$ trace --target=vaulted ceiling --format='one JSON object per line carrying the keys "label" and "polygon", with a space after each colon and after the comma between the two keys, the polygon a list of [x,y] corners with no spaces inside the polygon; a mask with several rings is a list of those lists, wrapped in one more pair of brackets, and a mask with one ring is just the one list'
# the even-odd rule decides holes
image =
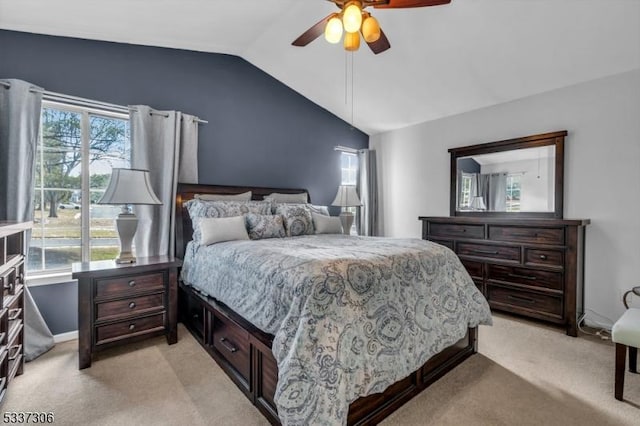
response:
{"label": "vaulted ceiling", "polygon": [[374,56],[365,46],[353,55],[353,116],[350,100],[345,102],[345,87],[351,84],[351,78],[345,78],[347,55],[339,45],[331,45],[320,38],[304,48],[292,47],[291,42],[305,30],[335,9],[332,3],[321,0],[81,0],[0,0],[0,28],[28,32],[239,55],[311,100],[344,119],[370,134],[386,131],[516,99],[602,77],[640,68],[640,0],[453,0],[450,5],[417,9],[373,10],[392,45],[391,50]]}

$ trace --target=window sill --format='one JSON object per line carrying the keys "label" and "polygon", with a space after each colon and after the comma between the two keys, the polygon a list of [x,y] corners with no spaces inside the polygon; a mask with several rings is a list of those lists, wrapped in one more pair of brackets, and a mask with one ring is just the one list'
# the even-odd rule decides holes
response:
{"label": "window sill", "polygon": [[35,287],[40,286],[60,284],[69,282],[73,281],[70,271],[65,271],[57,273],[46,274],[29,277],[26,278],[26,282],[28,287]]}

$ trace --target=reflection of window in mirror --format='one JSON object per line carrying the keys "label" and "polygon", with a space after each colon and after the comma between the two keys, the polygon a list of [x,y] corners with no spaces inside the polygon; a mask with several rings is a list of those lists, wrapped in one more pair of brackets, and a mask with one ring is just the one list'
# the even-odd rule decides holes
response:
{"label": "reflection of window in mirror", "polygon": [[520,205],[521,195],[521,182],[522,174],[507,174],[506,195],[506,212],[519,212],[521,204]]}
{"label": "reflection of window in mirror", "polygon": [[472,174],[462,173],[461,182],[461,188],[459,208],[462,209],[470,209],[471,199],[475,194],[471,194],[472,180],[474,177]]}

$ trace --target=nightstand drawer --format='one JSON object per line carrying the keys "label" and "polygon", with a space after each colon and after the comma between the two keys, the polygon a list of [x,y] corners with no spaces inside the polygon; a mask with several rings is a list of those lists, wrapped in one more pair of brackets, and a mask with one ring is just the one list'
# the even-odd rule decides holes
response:
{"label": "nightstand drawer", "polygon": [[160,273],[154,273],[152,274],[136,275],[105,279],[100,279],[96,280],[96,297],[102,297],[117,296],[131,292],[135,292],[147,290],[162,289],[164,288],[164,274]]}
{"label": "nightstand drawer", "polygon": [[128,320],[106,325],[96,327],[96,345],[98,345],[130,337],[164,330],[165,326],[165,316],[163,312],[162,313],[140,318],[135,318]]}
{"label": "nightstand drawer", "polygon": [[96,320],[104,320],[111,319],[123,316],[133,315],[150,312],[155,310],[160,311],[164,309],[164,293],[158,293],[145,296],[134,297],[108,302],[97,303],[95,311],[96,315]]}

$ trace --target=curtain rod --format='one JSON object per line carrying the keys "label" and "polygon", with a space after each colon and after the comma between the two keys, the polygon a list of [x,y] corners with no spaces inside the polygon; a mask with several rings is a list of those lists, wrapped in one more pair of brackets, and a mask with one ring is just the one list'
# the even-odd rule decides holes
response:
{"label": "curtain rod", "polygon": [[[102,102],[74,96],[53,92],[42,90],[36,87],[31,87],[29,92],[36,93],[41,93],[47,100],[67,102],[71,101],[81,105],[91,107],[98,107],[116,112],[127,113],[127,114],[131,111],[137,112],[137,109],[110,103]],[[168,114],[152,110],[150,114],[159,115],[166,117],[170,116]],[[1,80],[0,79],[0,84],[7,88],[11,88],[11,83]],[[208,124],[208,121],[196,118],[192,121],[202,124]]]}
{"label": "curtain rod", "polygon": [[336,151],[344,152],[353,154],[357,154],[359,151],[355,149],[349,147],[341,146],[335,146],[334,149]]}

